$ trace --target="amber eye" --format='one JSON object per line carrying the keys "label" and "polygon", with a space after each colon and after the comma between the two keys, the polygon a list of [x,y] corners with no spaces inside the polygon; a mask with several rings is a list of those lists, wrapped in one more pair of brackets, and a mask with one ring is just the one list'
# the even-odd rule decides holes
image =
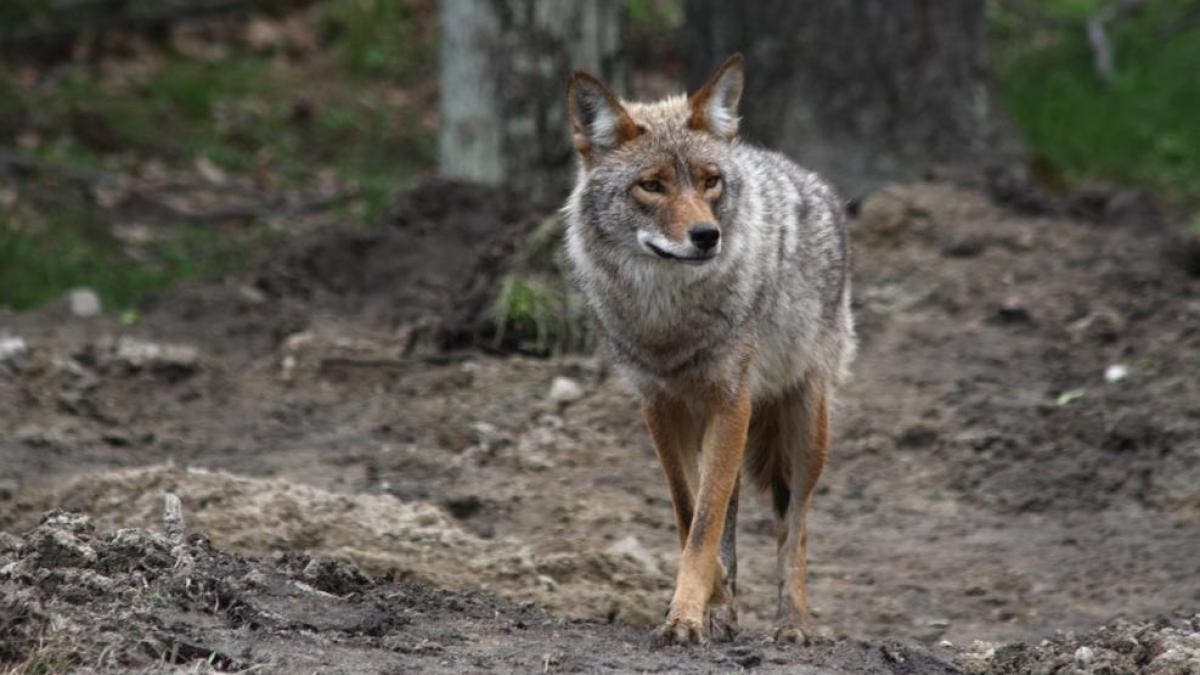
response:
{"label": "amber eye", "polygon": [[721,180],[719,176],[709,176],[705,181],[704,185],[705,189],[711,189],[715,188],[719,184]]}
{"label": "amber eye", "polygon": [[644,191],[652,193],[663,193],[665,189],[661,181],[654,179],[649,180],[645,180],[638,183],[638,186]]}

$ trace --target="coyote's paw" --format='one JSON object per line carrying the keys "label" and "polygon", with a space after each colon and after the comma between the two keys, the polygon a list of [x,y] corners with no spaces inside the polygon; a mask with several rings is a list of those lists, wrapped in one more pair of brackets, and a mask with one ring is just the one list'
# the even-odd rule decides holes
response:
{"label": "coyote's paw", "polygon": [[668,617],[665,623],[654,631],[652,639],[653,646],[707,644],[707,639],[702,622],[694,619],[674,617]]}
{"label": "coyote's paw", "polygon": [[738,621],[737,612],[732,602],[710,605],[707,611],[708,634],[714,642],[732,642],[736,636],[738,631]]}
{"label": "coyote's paw", "polygon": [[810,644],[810,638],[805,628],[798,624],[789,622],[777,626],[774,635],[774,641],[778,644],[789,644],[806,645]]}

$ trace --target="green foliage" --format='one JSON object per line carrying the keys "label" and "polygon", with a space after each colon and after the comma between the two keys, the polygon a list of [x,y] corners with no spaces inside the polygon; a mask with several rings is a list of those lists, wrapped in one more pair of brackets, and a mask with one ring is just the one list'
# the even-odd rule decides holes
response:
{"label": "green foliage", "polygon": [[[321,45],[321,51],[296,58],[246,48],[232,32],[224,44],[224,55],[209,59],[190,56],[161,43],[150,52],[117,58],[129,74],[113,76],[85,63],[61,63],[30,79],[26,65],[0,62],[0,147],[13,148],[20,138],[34,138],[18,150],[65,166],[121,173],[136,171],[148,159],[174,171],[194,172],[197,159],[204,158],[229,174],[265,177],[279,188],[306,188],[330,172],[360,194],[339,213],[343,220],[369,226],[377,222],[392,193],[434,160],[435,138],[419,118],[422,109],[396,90],[433,51],[433,44],[414,24],[410,4],[394,0],[328,0],[302,14]],[[0,305],[26,308],[56,297],[75,285],[95,287],[109,307],[130,307],[141,293],[218,268],[221,260],[246,258],[251,252],[238,249],[269,238],[253,234],[268,229],[261,220],[241,224],[250,232],[222,233],[183,223],[155,223],[155,230],[169,235],[136,260],[106,233],[115,223],[98,221],[121,217],[96,206],[86,191],[70,189],[30,202],[44,175],[7,177],[0,171],[0,193],[16,194],[19,204],[9,209],[0,204]],[[47,5],[43,0],[0,1],[0,32],[44,20]]]}
{"label": "green foliage", "polygon": [[582,300],[559,279],[546,275],[514,273],[504,277],[500,290],[491,306],[490,317],[496,328],[494,342],[497,347],[507,340],[515,340],[520,350],[541,354],[587,349],[595,345],[595,338],[588,323]]}
{"label": "green foliage", "polygon": [[48,213],[52,219],[31,232],[0,228],[0,304],[17,309],[30,308],[55,299],[69,288],[87,286],[96,291],[106,308],[128,308],[147,292],[159,289],[172,282],[219,270],[245,260],[246,248],[239,246],[232,247],[220,241],[210,229],[200,226],[189,226],[162,246],[157,247],[151,260],[133,261],[114,240],[80,224],[88,216],[69,205]]}
{"label": "green foliage", "polygon": [[683,8],[681,0],[627,0],[626,9],[632,29],[636,32],[663,32],[673,30],[679,27],[683,21]]}
{"label": "green foliage", "polygon": [[355,73],[374,76],[404,77],[420,60],[432,58],[434,45],[420,40],[415,30],[409,6],[396,0],[335,0],[325,4],[323,18],[325,32],[333,34],[338,42],[338,50],[345,65]]}
{"label": "green foliage", "polygon": [[1153,188],[1174,201],[1195,205],[1200,200],[1200,98],[1200,2],[1148,2],[1140,12],[1111,21],[1108,30],[1115,57],[1116,72],[1112,81],[1103,81],[1095,71],[1082,20],[1102,3],[1082,0],[1059,0],[1036,3],[1055,22],[1036,32],[1017,19],[998,11],[992,20],[997,72],[1001,95],[1032,151],[1059,168],[1071,180],[1099,179]]}

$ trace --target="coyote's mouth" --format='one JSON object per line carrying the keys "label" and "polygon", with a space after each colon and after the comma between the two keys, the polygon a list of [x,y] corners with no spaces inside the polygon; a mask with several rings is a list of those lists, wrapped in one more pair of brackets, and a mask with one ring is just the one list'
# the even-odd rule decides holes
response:
{"label": "coyote's mouth", "polygon": [[645,244],[649,249],[663,259],[673,260],[687,264],[698,265],[705,263],[716,257],[716,253],[711,253],[690,257],[686,257],[675,255],[662,249],[651,242],[647,241]]}

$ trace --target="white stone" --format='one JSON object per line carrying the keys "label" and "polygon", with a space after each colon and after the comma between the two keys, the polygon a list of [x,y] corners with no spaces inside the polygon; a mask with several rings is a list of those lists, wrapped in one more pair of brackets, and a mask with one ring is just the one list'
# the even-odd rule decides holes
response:
{"label": "white stone", "polygon": [[1106,382],[1113,383],[1124,379],[1128,374],[1128,368],[1122,364],[1111,364],[1106,369],[1104,375]]}
{"label": "white stone", "polygon": [[71,313],[76,317],[85,318],[93,317],[100,314],[102,307],[100,299],[94,290],[85,287],[71,290],[68,294],[68,302]]}
{"label": "white stone", "polygon": [[1081,646],[1075,651],[1074,658],[1077,666],[1081,668],[1086,668],[1093,661],[1095,656],[1093,650],[1086,646]]}
{"label": "white stone", "polygon": [[198,359],[198,352],[194,346],[183,344],[160,344],[126,336],[118,340],[115,349],[115,358],[133,368],[164,366],[191,369],[195,367]]}
{"label": "white stone", "polygon": [[20,359],[27,353],[28,349],[27,345],[24,339],[18,336],[0,336],[0,362]]}
{"label": "white stone", "polygon": [[580,384],[574,380],[570,378],[562,376],[558,376],[552,382],[548,396],[549,400],[555,403],[562,404],[572,403],[584,397],[584,391]]}

